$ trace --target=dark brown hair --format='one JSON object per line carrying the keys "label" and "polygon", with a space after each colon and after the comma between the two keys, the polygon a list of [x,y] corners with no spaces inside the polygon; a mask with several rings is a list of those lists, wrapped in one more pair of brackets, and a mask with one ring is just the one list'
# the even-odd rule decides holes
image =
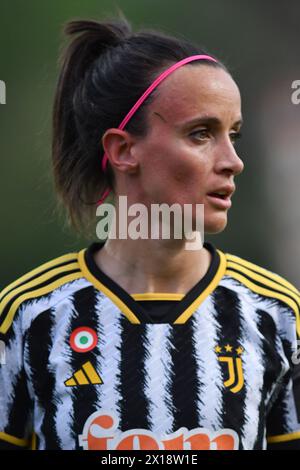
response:
{"label": "dark brown hair", "polygon": [[[105,131],[111,127],[117,127],[130,109],[161,71],[176,62],[190,55],[208,53],[204,50],[184,39],[177,38],[149,29],[144,29],[134,33],[126,17],[122,15],[117,19],[103,21],[85,20],[72,20],[65,24],[64,33],[73,37],[60,56],[60,68],[54,103],[53,118],[52,152],[55,186],[59,199],[68,211],[68,221],[80,232],[84,233],[95,215],[95,204],[100,198],[105,188],[110,187],[114,191],[114,174],[108,162],[107,173],[102,173],[101,162],[103,155],[101,139]],[[126,130],[134,135],[142,137],[147,134],[147,106],[155,96],[155,89],[126,126]],[[226,68],[223,64],[206,61],[201,61],[210,66]],[[198,61],[191,63],[200,65]]]}

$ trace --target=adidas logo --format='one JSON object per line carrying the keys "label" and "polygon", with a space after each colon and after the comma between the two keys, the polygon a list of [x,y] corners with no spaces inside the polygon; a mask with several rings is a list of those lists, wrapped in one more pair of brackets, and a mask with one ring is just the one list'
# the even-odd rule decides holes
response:
{"label": "adidas logo", "polygon": [[77,371],[68,379],[63,383],[68,387],[78,386],[79,385],[102,384],[103,382],[101,378],[96,371],[90,361],[88,361]]}

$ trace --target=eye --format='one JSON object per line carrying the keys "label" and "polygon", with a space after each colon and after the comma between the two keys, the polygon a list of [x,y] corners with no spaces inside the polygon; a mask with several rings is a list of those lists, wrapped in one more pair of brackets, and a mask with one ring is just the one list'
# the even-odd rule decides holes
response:
{"label": "eye", "polygon": [[239,138],[240,140],[242,136],[241,132],[233,132],[235,133],[231,133],[230,136],[231,140],[234,144],[236,143]]}
{"label": "eye", "polygon": [[191,136],[198,139],[205,139],[209,137],[209,130],[207,129],[200,129],[195,131],[194,131],[189,135]]}

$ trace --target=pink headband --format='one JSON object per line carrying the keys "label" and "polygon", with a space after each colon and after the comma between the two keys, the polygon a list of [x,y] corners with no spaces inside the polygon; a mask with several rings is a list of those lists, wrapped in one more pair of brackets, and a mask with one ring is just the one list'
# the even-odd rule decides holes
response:
{"label": "pink headband", "polygon": [[[174,71],[183,65],[196,60],[207,60],[217,62],[217,60],[212,57],[208,55],[193,55],[182,60],[174,64],[158,76],[155,80],[147,89],[130,110],[121,123],[117,128],[122,130],[134,114],[146,99],[157,86],[169,75]],[[108,188],[104,192],[100,200],[97,202],[97,206],[99,206],[112,190]],[[105,173],[108,160],[106,153],[105,152],[102,161],[102,169]]]}

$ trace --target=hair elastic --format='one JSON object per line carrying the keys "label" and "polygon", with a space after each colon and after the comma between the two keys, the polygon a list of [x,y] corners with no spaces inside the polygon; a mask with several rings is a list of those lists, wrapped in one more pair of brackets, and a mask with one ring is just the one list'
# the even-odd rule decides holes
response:
{"label": "hair elastic", "polygon": [[[216,62],[218,61],[216,59],[208,55],[193,55],[181,60],[174,64],[159,75],[138,100],[130,110],[117,128],[122,130],[134,114],[146,99],[157,86],[169,75],[181,66],[193,61],[198,60],[206,60]],[[97,203],[97,206],[99,206],[112,190],[108,187],[104,192],[101,198]],[[108,158],[105,152],[102,161],[102,169],[105,173],[106,170]]]}

